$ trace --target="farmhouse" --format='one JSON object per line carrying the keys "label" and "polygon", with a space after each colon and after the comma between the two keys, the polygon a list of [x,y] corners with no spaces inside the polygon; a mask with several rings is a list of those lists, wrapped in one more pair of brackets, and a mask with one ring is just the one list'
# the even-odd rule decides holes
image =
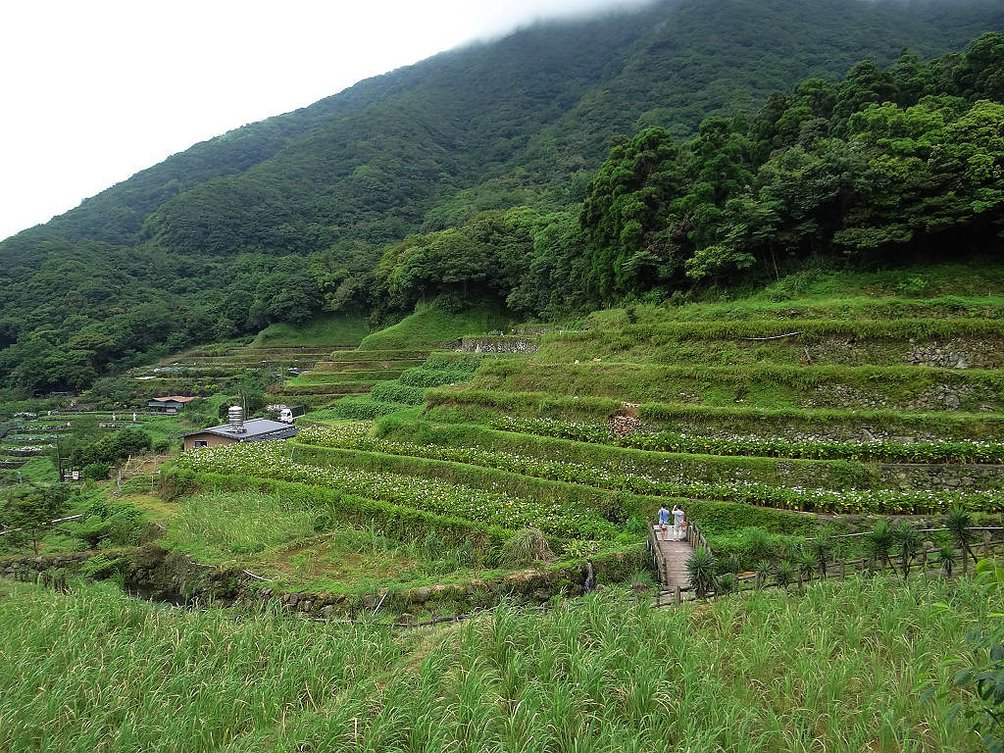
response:
{"label": "farmhouse", "polygon": [[167,396],[153,398],[147,401],[147,408],[159,413],[175,414],[188,403],[196,399],[195,397],[187,396]]}
{"label": "farmhouse", "polygon": [[212,447],[243,442],[252,442],[272,440],[282,440],[291,438],[297,434],[297,428],[289,424],[268,419],[251,419],[246,421],[242,420],[242,412],[239,407],[230,408],[229,423],[211,427],[184,435],[184,451],[205,447]]}

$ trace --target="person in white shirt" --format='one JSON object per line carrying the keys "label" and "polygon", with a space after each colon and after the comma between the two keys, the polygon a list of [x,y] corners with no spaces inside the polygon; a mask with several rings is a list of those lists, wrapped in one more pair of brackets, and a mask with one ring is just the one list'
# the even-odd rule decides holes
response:
{"label": "person in white shirt", "polygon": [[673,536],[674,540],[680,540],[683,538],[684,524],[684,513],[678,505],[675,505],[672,511],[674,523],[673,530]]}

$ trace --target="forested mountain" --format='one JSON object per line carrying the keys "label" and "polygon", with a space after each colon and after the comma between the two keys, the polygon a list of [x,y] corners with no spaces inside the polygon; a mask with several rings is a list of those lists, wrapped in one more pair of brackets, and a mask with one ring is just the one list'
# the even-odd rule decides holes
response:
{"label": "forested mountain", "polygon": [[[305,109],[243,128],[192,148],[83,203],[78,209],[0,243],[0,380],[28,389],[86,386],[107,364],[125,365],[155,347],[172,348],[247,332],[274,321],[299,321],[319,311],[358,310],[391,316],[431,294],[495,294],[520,315],[552,315],[652,289],[663,290],[748,268],[781,250],[762,243],[788,220],[752,219],[754,211],[780,211],[761,171],[768,165],[779,183],[805,168],[773,153],[800,147],[809,161],[841,152],[832,141],[874,138],[873,157],[885,157],[890,138],[922,141],[898,168],[908,171],[930,157],[931,117],[975,149],[993,183],[993,124],[999,110],[975,109],[980,98],[1000,100],[1002,46],[992,37],[975,54],[928,64],[921,61],[967,47],[982,31],[1004,30],[1004,8],[995,0],[940,2],[860,2],[856,0],[670,0],[631,13],[532,26],[498,41],[470,46],[367,81]],[[822,251],[850,240],[862,249],[902,243],[930,231],[887,217],[881,222],[832,220]],[[858,186],[840,181],[821,190],[817,210],[837,213]],[[868,105],[887,101],[895,108],[923,107],[905,127],[894,110],[853,120]],[[948,167],[916,188],[960,192]],[[815,227],[802,218],[798,238],[781,256],[798,256]],[[985,214],[999,207],[981,184],[970,185]],[[717,184],[702,177],[719,160],[730,176]],[[965,135],[978,127],[992,131],[983,141]],[[751,191],[761,192],[742,209],[734,202]],[[632,208],[614,200],[623,193],[634,196]],[[625,164],[643,171],[625,182]],[[843,84],[833,84],[866,57]]]}

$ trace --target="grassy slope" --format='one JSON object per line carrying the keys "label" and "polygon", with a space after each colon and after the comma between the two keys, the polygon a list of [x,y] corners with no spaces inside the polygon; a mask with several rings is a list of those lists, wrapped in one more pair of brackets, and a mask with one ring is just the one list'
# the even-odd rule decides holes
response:
{"label": "grassy slope", "polygon": [[396,324],[367,336],[360,346],[360,350],[412,350],[422,348],[435,349],[448,342],[466,335],[473,335],[507,328],[513,320],[497,308],[489,307],[479,308],[458,312],[449,312],[434,305],[420,305],[415,312]]}
{"label": "grassy slope", "polygon": [[215,491],[198,493],[180,501],[166,520],[165,545],[208,563],[238,564],[270,578],[278,588],[303,588],[306,583],[310,590],[338,593],[373,593],[388,587],[411,587],[442,582],[469,580],[482,574],[477,567],[480,552],[471,547],[445,546],[442,541],[428,542],[423,537],[411,536],[407,542],[396,540],[373,528],[339,523],[318,533],[318,521],[324,510],[304,507],[279,494]]}
{"label": "grassy slope", "polygon": [[728,751],[902,751],[950,753],[972,749],[977,740],[951,706],[967,699],[950,681],[971,655],[960,637],[1000,608],[1000,598],[967,581],[918,580],[906,585],[880,578],[811,586],[804,595],[769,592],[671,611],[632,606],[612,591],[541,615],[502,609],[465,626],[401,633],[374,626],[319,625],[268,614],[238,619],[225,610],[181,611],[130,600],[106,584],[63,595],[26,585],[0,585],[0,625],[6,660],[0,664],[0,750],[149,751],[427,750]]}
{"label": "grassy slope", "polygon": [[253,342],[251,347],[327,345],[336,346],[346,346],[357,345],[367,334],[369,330],[365,320],[361,317],[329,316],[314,319],[301,325],[294,325],[283,323],[274,324],[261,331]]}

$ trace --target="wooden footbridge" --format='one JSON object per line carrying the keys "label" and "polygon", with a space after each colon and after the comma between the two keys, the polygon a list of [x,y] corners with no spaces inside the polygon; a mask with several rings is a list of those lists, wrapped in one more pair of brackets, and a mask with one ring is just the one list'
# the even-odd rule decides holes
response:
{"label": "wooden footbridge", "polygon": [[696,525],[689,523],[686,528],[684,538],[678,540],[672,539],[672,526],[666,533],[667,538],[662,538],[662,532],[658,525],[651,526],[649,532],[649,547],[661,587],[660,593],[657,599],[657,605],[672,603],[681,603],[683,599],[691,597],[690,585],[686,562],[697,547],[709,548],[705,538]]}

